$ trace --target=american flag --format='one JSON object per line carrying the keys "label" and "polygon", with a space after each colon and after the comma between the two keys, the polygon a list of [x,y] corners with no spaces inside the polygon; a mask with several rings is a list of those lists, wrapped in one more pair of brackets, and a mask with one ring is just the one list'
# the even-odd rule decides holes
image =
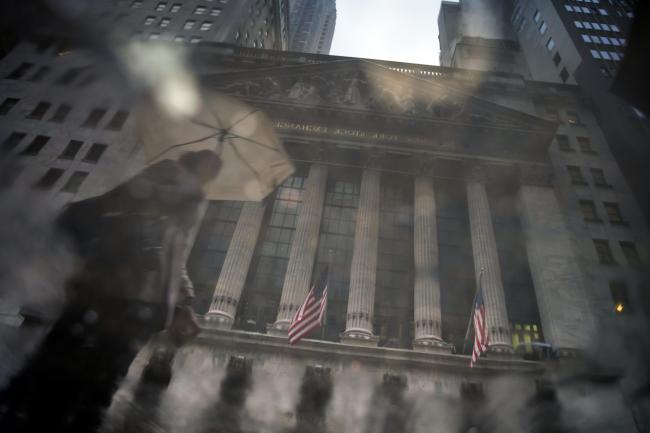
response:
{"label": "american flag", "polygon": [[486,321],[486,311],[483,296],[483,289],[479,280],[479,287],[475,302],[473,316],[475,336],[470,367],[474,366],[481,354],[486,352],[488,347],[489,337]]}
{"label": "american flag", "polygon": [[303,337],[307,335],[312,331],[319,328],[324,325],[325,314],[327,306],[327,297],[328,285],[326,284],[319,299],[316,298],[317,285],[312,286],[305,300],[301,305],[295,315],[289,327],[288,332],[289,343],[293,345],[299,342]]}

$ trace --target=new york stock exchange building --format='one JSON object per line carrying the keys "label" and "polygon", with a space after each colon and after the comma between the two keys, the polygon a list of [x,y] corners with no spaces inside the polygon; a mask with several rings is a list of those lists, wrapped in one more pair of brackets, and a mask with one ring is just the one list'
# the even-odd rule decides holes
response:
{"label": "new york stock exchange building", "polygon": [[[138,356],[108,411],[107,428],[137,431],[360,432],[643,431],[641,404],[630,404],[619,382],[626,374],[593,360],[605,352],[627,357],[609,332],[634,309],[633,288],[639,285],[647,232],[635,203],[611,154],[586,97],[574,86],[525,81],[521,76],[399,63],[205,45],[198,48],[196,67],[206,87],[237,97],[267,113],[297,170],[263,202],[210,201],[195,238],[187,266],[197,291],[196,310],[202,315],[200,336],[176,354],[169,384],[147,381],[145,371],[160,342],[152,341]],[[329,264],[328,303],[324,326],[295,345],[288,345],[286,330],[312,284]],[[473,333],[465,337],[478,285],[483,291],[489,337],[489,350],[470,368]]]}

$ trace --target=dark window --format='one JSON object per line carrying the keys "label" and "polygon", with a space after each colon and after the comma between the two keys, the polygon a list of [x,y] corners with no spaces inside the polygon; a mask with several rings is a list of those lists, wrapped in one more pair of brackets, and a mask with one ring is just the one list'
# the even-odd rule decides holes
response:
{"label": "dark window", "polygon": [[93,163],[97,163],[105,151],[108,145],[99,143],[94,143],[89,150],[83,159],[84,162]]}
{"label": "dark window", "polygon": [[241,212],[243,202],[233,201],[210,201],[200,227],[192,252],[188,261],[188,272],[195,286],[196,296],[194,306],[199,313],[204,313],[208,311],[213,292]]}
{"label": "dark window", "polygon": [[56,168],[50,168],[40,179],[34,186],[39,189],[48,189],[52,188],[55,183],[60,179],[64,172],[64,170]]}
{"label": "dark window", "polygon": [[106,114],[107,110],[103,108],[97,108],[93,109],[87,118],[81,126],[86,127],[92,128],[96,127],[101,120],[104,116]]}
{"label": "dark window", "polygon": [[8,79],[20,79],[30,70],[31,70],[34,65],[30,63],[24,62],[23,62],[9,74],[5,77]]}
{"label": "dark window", "polygon": [[62,191],[71,193],[75,193],[77,192],[88,175],[88,172],[79,171],[75,171],[70,177],[66,183],[61,190]]}
{"label": "dark window", "polygon": [[271,209],[267,209],[265,221],[266,223],[261,232],[250,268],[245,289],[239,307],[237,327],[262,332],[266,332],[266,323],[274,323],[283,285],[298,214],[301,207],[305,177],[295,174],[290,177],[277,189]]}
{"label": "dark window", "polygon": [[642,262],[637,249],[634,243],[630,242],[621,241],[620,244],[624,255],[627,261],[630,266],[638,268],[642,266]]}
{"label": "dark window", "polygon": [[560,52],[556,52],[554,56],[553,57],[553,61],[556,67],[557,66],[561,63],[561,61],[562,59],[559,53]]}
{"label": "dark window", "polygon": [[65,104],[61,104],[57,109],[50,119],[50,121],[60,123],[64,122],[66,118],[70,112],[72,108],[70,105]]}
{"label": "dark window", "polygon": [[73,81],[77,79],[85,68],[83,67],[75,67],[68,70],[57,79],[56,84],[65,85],[70,85]]}
{"label": "dark window", "polygon": [[567,167],[571,182],[574,184],[584,185],[587,184],[587,183],[583,176],[581,168],[577,166],[567,166]]}
{"label": "dark window", "polygon": [[607,181],[605,177],[604,171],[602,169],[594,168],[590,168],[590,170],[594,183],[597,187],[607,188],[611,188],[611,186]]}
{"label": "dark window", "polygon": [[606,202],[604,205],[610,223],[615,224],[619,224],[623,225],[626,224],[622,217],[619,205],[615,203]]}
{"label": "dark window", "polygon": [[0,115],[4,115],[8,114],[19,101],[19,99],[15,98],[6,98],[0,106]]}
{"label": "dark window", "polygon": [[9,152],[16,148],[20,143],[26,136],[26,133],[18,132],[13,132],[5,139],[2,145],[2,150],[5,152]]}
{"label": "dark window", "polygon": [[59,157],[59,159],[74,159],[78,152],[81,148],[83,144],[83,141],[74,140],[70,140],[70,141],[64,150]]}
{"label": "dark window", "polygon": [[47,143],[49,141],[50,137],[42,135],[37,135],[32,141],[27,148],[22,151],[20,155],[26,155],[33,156],[38,154],[43,148]]}
{"label": "dark window", "polygon": [[596,154],[595,150],[592,147],[592,145],[590,139],[586,137],[577,137],[577,139],[581,152],[587,154]]}
{"label": "dark window", "polygon": [[598,217],[594,202],[586,200],[581,200],[579,203],[585,221],[598,222],[602,221]]}
{"label": "dark window", "polygon": [[127,119],[129,114],[128,111],[118,110],[114,115],[106,127],[106,129],[115,130],[120,130],[123,126]]}
{"label": "dark window", "polygon": [[339,334],[345,330],[351,261],[353,251],[356,216],[360,191],[359,180],[356,172],[332,170],[328,176],[328,182],[323,210],[315,268],[313,275],[321,275],[328,261],[329,251],[332,251],[332,265],[330,269],[330,277],[328,293],[328,309],[323,334],[324,340],[339,341]]}
{"label": "dark window", "polygon": [[616,264],[608,241],[600,239],[594,239],[593,241],[597,254],[600,264],[609,265]]}
{"label": "dark window", "polygon": [[571,111],[567,111],[566,114],[567,122],[571,125],[580,125],[581,121],[579,116],[577,112]]}
{"label": "dark window", "polygon": [[39,102],[37,105],[27,117],[27,118],[32,119],[38,120],[42,119],[45,114],[49,109],[51,105],[49,102]]}
{"label": "dark window", "polygon": [[374,316],[374,333],[380,337],[379,345],[398,348],[410,348],[413,337],[413,299],[412,295],[413,279],[413,179],[402,179],[391,175],[383,177],[380,192],[380,220],[377,261],[377,277]]}
{"label": "dark window", "polygon": [[41,66],[29,79],[29,81],[34,82],[39,82],[50,72],[51,68],[47,66]]}
{"label": "dark window", "polygon": [[609,286],[612,299],[614,306],[614,311],[619,314],[626,313],[630,309],[628,297],[627,292],[627,288],[625,284],[621,282],[610,282]]}
{"label": "dark window", "polygon": [[560,150],[566,152],[572,152],[573,150],[571,146],[569,141],[569,137],[565,135],[557,135],[556,137],[558,144],[559,151]]}
{"label": "dark window", "polygon": [[[569,77],[569,74],[566,68],[565,67],[561,69],[560,77],[563,83],[565,84]],[[571,120],[569,120],[569,123],[571,123]]]}

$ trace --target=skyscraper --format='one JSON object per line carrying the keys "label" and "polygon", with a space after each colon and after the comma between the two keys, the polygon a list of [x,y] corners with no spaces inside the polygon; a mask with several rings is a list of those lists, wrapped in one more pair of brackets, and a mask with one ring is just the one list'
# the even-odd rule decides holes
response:
{"label": "skyscraper", "polygon": [[329,54],[336,23],[336,0],[290,0],[289,4],[290,12],[290,49],[294,51],[319,54]]}

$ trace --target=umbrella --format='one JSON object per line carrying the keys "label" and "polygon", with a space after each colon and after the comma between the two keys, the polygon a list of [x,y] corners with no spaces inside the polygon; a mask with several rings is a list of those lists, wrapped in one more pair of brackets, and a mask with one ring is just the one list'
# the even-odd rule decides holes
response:
{"label": "umbrella", "polygon": [[214,92],[203,92],[200,109],[192,116],[172,116],[159,108],[151,102],[143,103],[137,111],[139,132],[142,140],[146,159],[150,164],[163,159],[178,159],[184,152],[210,149],[219,154],[222,160],[222,168],[217,177],[205,187],[206,200],[219,200],[260,201],[292,174],[294,169],[268,117],[261,111],[233,98]]}

